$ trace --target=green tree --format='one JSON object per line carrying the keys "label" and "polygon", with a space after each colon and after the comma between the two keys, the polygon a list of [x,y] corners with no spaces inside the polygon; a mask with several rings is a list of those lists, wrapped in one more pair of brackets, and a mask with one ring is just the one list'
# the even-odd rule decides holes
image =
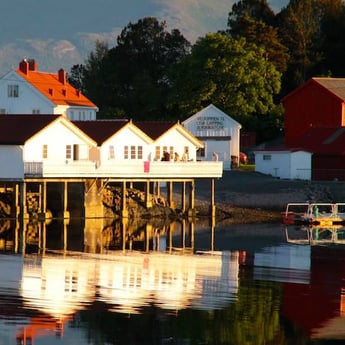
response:
{"label": "green tree", "polygon": [[251,43],[247,42],[244,38],[236,39],[221,33],[207,34],[204,38],[199,38],[192,48],[191,54],[176,68],[173,76],[174,94],[171,104],[178,104],[182,114],[186,116],[192,114],[211,103],[219,107],[242,123],[250,124],[252,119],[258,114],[267,114],[275,107],[273,96],[279,92],[280,86],[280,74],[273,65],[266,59],[264,50]]}
{"label": "green tree", "polygon": [[273,26],[275,22],[275,15],[269,6],[267,0],[240,0],[232,6],[232,10],[229,14],[228,21],[228,26],[232,29],[233,33],[241,33],[243,29],[240,20],[243,17],[247,16],[257,21],[261,21],[269,25]]}
{"label": "green tree", "polygon": [[345,73],[344,58],[345,60],[345,42],[344,38],[345,26],[345,4],[340,0],[324,0],[319,3],[322,13],[321,25],[322,39],[321,44],[324,58],[318,66],[318,72],[322,75],[331,75],[335,77],[344,77]]}
{"label": "green tree", "polygon": [[81,91],[84,93],[83,78],[85,67],[83,64],[79,64],[72,66],[72,67],[69,74],[68,75],[68,81],[72,86]]}
{"label": "green tree", "polygon": [[83,85],[86,91],[86,95],[96,103],[100,109],[99,117],[126,116],[135,119],[156,119],[169,116],[166,105],[171,86],[169,79],[169,71],[174,65],[182,60],[190,51],[190,44],[181,34],[178,30],[166,31],[166,22],[159,22],[156,18],[148,17],[134,23],[130,23],[125,27],[117,38],[117,45],[110,49],[101,43],[97,43],[95,52],[91,53],[87,60],[83,74]]}
{"label": "green tree", "polygon": [[321,41],[321,36],[320,25],[322,14],[319,4],[319,0],[290,0],[288,6],[281,11],[277,16],[277,23],[279,23],[279,36],[282,42],[288,49],[288,53],[290,58],[288,62],[288,67],[283,76],[284,94],[288,93],[300,85],[314,75],[315,69],[322,59],[322,54],[320,45]]}
{"label": "green tree", "polygon": [[287,49],[280,41],[277,28],[274,27],[275,19],[275,15],[268,5],[267,0],[243,0],[234,4],[228,18],[228,32],[232,37],[237,38],[244,37],[249,42],[254,43],[258,46],[262,47],[265,51],[267,59],[274,64],[278,71],[285,72],[288,60]]}
{"label": "green tree", "polygon": [[104,104],[107,93],[105,93],[106,86],[109,81],[108,75],[105,66],[105,62],[108,55],[108,46],[106,42],[97,41],[95,45],[95,50],[90,53],[85,63],[82,68],[79,68],[81,75],[80,79],[82,84],[82,88],[84,92],[84,94],[88,97],[99,107]]}

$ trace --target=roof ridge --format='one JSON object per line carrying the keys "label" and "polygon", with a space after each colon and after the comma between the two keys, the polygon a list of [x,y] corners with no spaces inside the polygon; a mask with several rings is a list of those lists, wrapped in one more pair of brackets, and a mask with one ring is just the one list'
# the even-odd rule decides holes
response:
{"label": "roof ridge", "polygon": [[341,135],[345,132],[345,127],[343,127],[338,129],[334,132],[328,137],[324,140],[322,144],[329,144],[333,142]]}

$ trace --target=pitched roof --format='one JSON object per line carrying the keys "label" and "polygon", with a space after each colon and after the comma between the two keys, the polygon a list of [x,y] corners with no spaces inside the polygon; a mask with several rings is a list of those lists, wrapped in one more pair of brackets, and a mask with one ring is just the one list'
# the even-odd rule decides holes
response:
{"label": "pitched roof", "polygon": [[329,92],[340,99],[341,101],[345,101],[345,78],[333,78],[323,77],[325,78],[319,77],[313,77],[315,78],[311,78],[303,84],[291,92],[282,99],[282,103],[284,103],[286,99],[290,98],[290,97],[298,92],[302,89],[307,85],[311,83],[317,83]]}
{"label": "pitched roof", "polygon": [[152,139],[155,140],[165,133],[166,132],[171,128],[176,125],[176,122],[166,121],[134,121],[134,124]]}
{"label": "pitched roof", "polygon": [[126,125],[130,121],[123,119],[125,120],[104,120],[82,121],[71,121],[79,128],[90,137],[97,142],[98,145],[100,145],[108,139]]}
{"label": "pitched roof", "polygon": [[38,71],[37,72],[36,65],[37,64],[24,60],[19,65],[19,69],[16,69],[16,73],[22,77],[43,95],[56,105],[78,106],[96,108],[98,107],[86,97],[78,90],[74,88],[71,84],[69,84],[66,78],[67,74],[62,68],[56,73],[50,73]]}
{"label": "pitched roof", "polygon": [[311,78],[315,81],[327,89],[332,93],[336,95],[341,99],[345,101],[345,78]]}
{"label": "pitched roof", "polygon": [[321,154],[337,155],[341,155],[345,154],[345,127],[329,128],[324,128],[312,127],[304,134],[296,144],[296,146],[306,149],[314,153]]}
{"label": "pitched roof", "polygon": [[42,115],[44,114],[37,115],[28,114],[24,115],[0,115],[0,145],[22,145],[35,134],[41,130],[60,117],[62,115]]}

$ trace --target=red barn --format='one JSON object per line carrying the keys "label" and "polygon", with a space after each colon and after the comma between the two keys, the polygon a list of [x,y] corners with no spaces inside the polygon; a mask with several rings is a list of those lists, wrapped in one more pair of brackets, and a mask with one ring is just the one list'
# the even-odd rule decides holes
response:
{"label": "red barn", "polygon": [[306,132],[312,127],[345,127],[345,78],[312,78],[289,94],[282,100],[285,110],[285,143],[287,148],[295,147]]}

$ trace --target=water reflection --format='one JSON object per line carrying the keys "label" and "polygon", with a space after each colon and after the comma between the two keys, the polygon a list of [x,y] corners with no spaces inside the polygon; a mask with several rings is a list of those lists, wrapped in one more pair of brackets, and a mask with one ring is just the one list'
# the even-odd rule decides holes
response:
{"label": "water reflection", "polygon": [[224,227],[206,222],[189,223],[185,221],[172,223],[161,220],[150,222],[114,222],[109,219],[80,219],[67,222],[27,222],[20,224],[14,220],[2,223],[0,237],[1,251],[0,268],[3,275],[0,284],[0,344],[74,344],[79,343],[102,344],[216,344],[321,344],[330,339],[345,339],[345,301],[344,296],[345,248],[342,244],[343,229],[284,228],[279,225],[233,225]]}

